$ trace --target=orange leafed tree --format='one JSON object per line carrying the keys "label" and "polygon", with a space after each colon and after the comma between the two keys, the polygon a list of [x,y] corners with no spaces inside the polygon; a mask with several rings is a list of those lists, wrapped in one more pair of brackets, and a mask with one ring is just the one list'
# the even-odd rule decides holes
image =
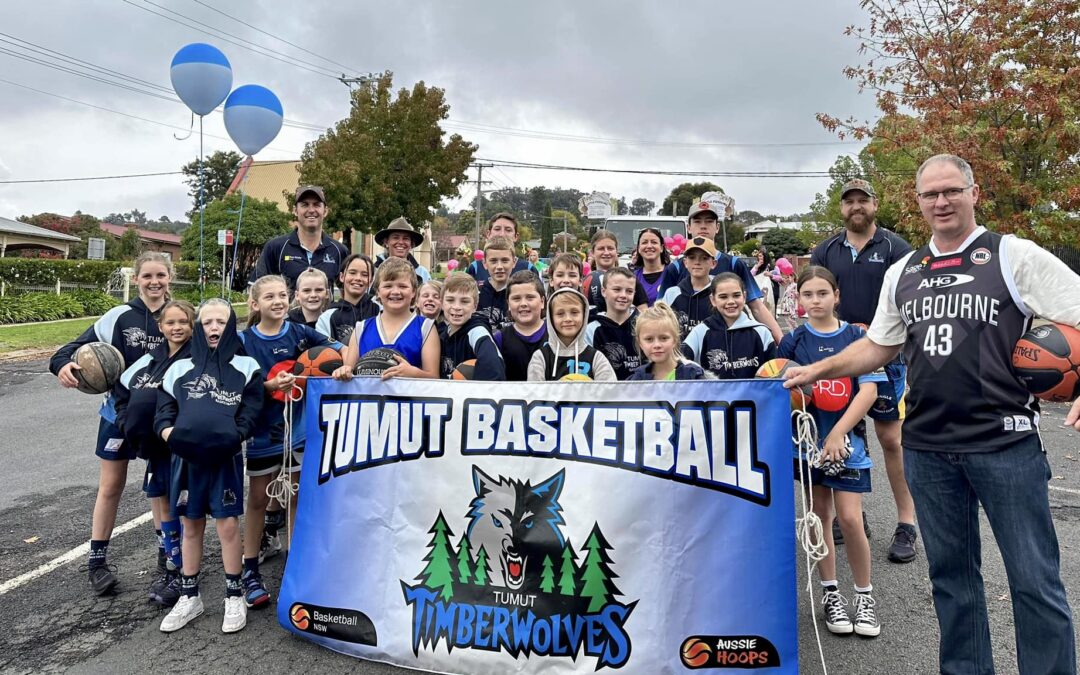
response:
{"label": "orange leafed tree", "polygon": [[[875,95],[882,116],[874,123],[818,113],[818,121],[841,137],[872,138],[868,151],[883,158],[905,156],[918,163],[933,154],[947,152],[962,156],[972,164],[981,190],[979,221],[1002,232],[1014,232],[1048,245],[1080,243],[1080,1],[1068,0],[862,0],[869,21],[844,31],[858,40],[865,63],[845,68],[845,75]],[[881,199],[897,203],[899,230],[926,232],[915,201],[913,175],[903,170],[873,176]]]}

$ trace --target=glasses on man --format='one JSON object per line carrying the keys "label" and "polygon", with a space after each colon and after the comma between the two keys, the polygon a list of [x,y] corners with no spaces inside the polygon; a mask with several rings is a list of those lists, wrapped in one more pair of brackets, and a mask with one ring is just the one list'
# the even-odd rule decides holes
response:
{"label": "glasses on man", "polygon": [[950,202],[956,202],[964,192],[974,186],[973,184],[960,188],[951,188],[940,191],[930,191],[915,193],[920,201],[927,204],[932,204],[937,202],[939,196],[944,196]]}

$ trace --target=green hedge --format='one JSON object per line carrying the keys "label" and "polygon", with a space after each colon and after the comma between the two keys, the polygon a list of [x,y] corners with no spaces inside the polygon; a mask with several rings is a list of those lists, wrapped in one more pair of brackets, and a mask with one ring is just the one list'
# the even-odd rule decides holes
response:
{"label": "green hedge", "polygon": [[[170,290],[170,296],[174,299],[180,299],[187,300],[197,307],[200,302],[200,293],[197,286],[182,286],[184,287],[173,286]],[[202,296],[203,300],[213,297],[222,297],[220,285],[208,284]],[[247,294],[231,291],[228,298],[231,303],[239,303],[246,302],[247,298]]]}
{"label": "green hedge", "polygon": [[0,258],[0,279],[10,284],[32,286],[54,285],[57,280],[68,283],[83,283],[104,285],[112,274],[122,264],[115,261],[67,260],[17,258]]}
{"label": "green hedge", "polygon": [[0,324],[21,323],[55,320],[100,315],[120,302],[103,292],[81,290],[58,295],[53,293],[29,293],[8,296],[0,299]]}

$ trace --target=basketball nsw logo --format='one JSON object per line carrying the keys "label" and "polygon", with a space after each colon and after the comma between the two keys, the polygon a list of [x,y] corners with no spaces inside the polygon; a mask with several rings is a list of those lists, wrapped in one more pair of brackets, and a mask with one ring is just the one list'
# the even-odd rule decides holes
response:
{"label": "basketball nsw logo", "polygon": [[629,661],[632,643],[624,625],[638,601],[624,603],[618,599],[622,594],[615,584],[613,547],[595,522],[582,545],[576,546],[565,535],[562,503],[565,475],[564,469],[535,484],[528,480],[489,475],[476,465],[472,469],[473,497],[465,509],[459,537],[440,510],[428,532],[431,536],[415,586],[402,579],[405,604],[412,608],[412,634],[414,655],[422,650],[435,651],[443,641],[448,653],[456,648],[506,652],[513,656],[577,658],[580,653],[597,659],[596,668],[621,668]]}

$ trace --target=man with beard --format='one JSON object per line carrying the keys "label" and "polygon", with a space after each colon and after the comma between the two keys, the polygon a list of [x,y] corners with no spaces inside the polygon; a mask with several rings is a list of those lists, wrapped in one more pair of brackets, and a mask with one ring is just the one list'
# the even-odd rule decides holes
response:
{"label": "man with beard", "polygon": [[[825,267],[835,275],[840,291],[839,315],[841,319],[850,323],[869,325],[875,314],[885,273],[892,264],[911,252],[912,248],[903,238],[877,225],[875,219],[878,208],[876,194],[870,183],[861,179],[852,179],[841,188],[841,212],[845,230],[819,244],[811,254],[811,264]],[[878,399],[869,412],[879,442],[883,449],[886,469],[896,505],[898,523],[891,542],[888,555],[890,562],[909,563],[916,556],[915,543],[916,538],[914,505],[904,474],[901,440],[901,424],[904,417],[904,394],[906,367],[901,354],[884,367],[890,382],[879,384]],[[834,540],[842,544],[842,534],[834,526]]]}
{"label": "man with beard", "polygon": [[323,223],[328,213],[323,187],[309,185],[296,188],[294,214],[297,226],[292,233],[271,239],[264,247],[250,281],[254,281],[263,276],[274,274],[284,276],[291,294],[295,290],[297,277],[310,266],[323,271],[330,280],[338,279],[341,263],[350,253],[345,246],[323,232]]}

